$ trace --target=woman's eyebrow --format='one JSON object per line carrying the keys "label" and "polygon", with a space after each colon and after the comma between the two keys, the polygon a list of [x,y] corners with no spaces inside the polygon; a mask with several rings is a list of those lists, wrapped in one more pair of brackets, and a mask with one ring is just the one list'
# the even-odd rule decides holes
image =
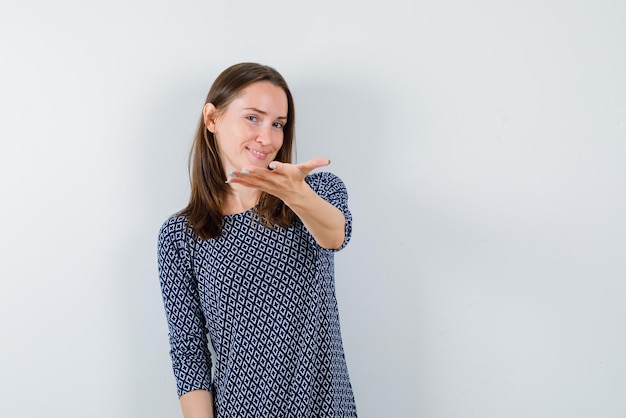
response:
{"label": "woman's eyebrow", "polygon": [[[264,111],[253,107],[248,107],[250,108],[246,108],[243,110],[249,110],[253,111],[262,115],[267,115],[267,112]],[[288,119],[287,116],[280,116],[276,119],[287,120]]]}

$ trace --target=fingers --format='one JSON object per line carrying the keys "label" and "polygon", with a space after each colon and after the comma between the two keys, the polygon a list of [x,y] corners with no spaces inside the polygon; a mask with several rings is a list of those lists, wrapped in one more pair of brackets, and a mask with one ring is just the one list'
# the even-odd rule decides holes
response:
{"label": "fingers", "polygon": [[277,179],[271,170],[269,169],[257,167],[245,167],[240,170],[235,170],[228,173],[226,183],[231,184],[235,183],[250,187],[253,187],[262,189],[268,185],[268,183],[274,183]]}
{"label": "fingers", "polygon": [[249,183],[243,178],[254,179],[258,181],[265,181],[269,180],[278,174],[282,177],[284,176],[295,181],[301,180],[312,171],[317,168],[329,165],[331,161],[326,158],[316,157],[306,162],[296,165],[277,161],[273,161],[268,165],[267,169],[256,167],[244,167],[243,169],[229,173],[227,183],[235,182],[238,183]]}

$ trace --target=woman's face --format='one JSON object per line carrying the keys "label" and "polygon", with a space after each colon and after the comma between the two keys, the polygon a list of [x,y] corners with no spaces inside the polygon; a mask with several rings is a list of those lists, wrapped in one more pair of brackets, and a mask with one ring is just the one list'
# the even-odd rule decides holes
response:
{"label": "woman's face", "polygon": [[269,82],[256,82],[243,89],[239,95],[223,111],[217,112],[211,102],[204,107],[205,124],[209,130],[214,133],[220,157],[226,173],[248,167],[267,167],[276,156],[283,143],[283,127],[287,121],[288,105],[286,93],[279,87]]}

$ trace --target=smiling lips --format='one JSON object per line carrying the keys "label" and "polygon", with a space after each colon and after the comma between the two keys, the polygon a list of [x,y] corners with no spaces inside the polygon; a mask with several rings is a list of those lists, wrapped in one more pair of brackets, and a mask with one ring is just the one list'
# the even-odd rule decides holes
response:
{"label": "smiling lips", "polygon": [[260,151],[254,150],[250,148],[247,148],[247,149],[253,157],[254,157],[260,160],[264,160],[267,156],[267,153],[264,153]]}

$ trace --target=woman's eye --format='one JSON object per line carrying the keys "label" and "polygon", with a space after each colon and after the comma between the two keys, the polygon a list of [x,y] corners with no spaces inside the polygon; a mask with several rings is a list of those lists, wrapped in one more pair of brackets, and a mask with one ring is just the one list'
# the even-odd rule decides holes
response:
{"label": "woman's eye", "polygon": [[282,124],[284,123],[279,122],[275,122],[274,125],[274,127],[281,129],[282,129],[284,125]]}
{"label": "woman's eye", "polygon": [[258,121],[258,118],[257,117],[253,115],[248,115],[250,116],[246,116],[247,120],[254,122]]}

